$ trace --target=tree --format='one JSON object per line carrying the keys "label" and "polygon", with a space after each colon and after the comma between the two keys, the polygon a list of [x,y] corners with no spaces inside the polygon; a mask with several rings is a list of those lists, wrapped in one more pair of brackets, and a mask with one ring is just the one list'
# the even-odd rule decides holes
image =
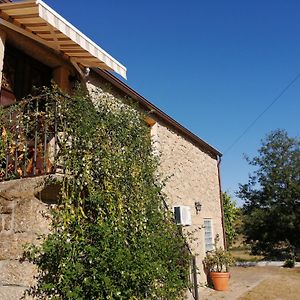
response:
{"label": "tree", "polygon": [[245,216],[244,231],[247,241],[251,243],[253,252],[270,255],[282,252],[287,249],[292,250],[300,247],[300,146],[300,142],[299,138],[289,137],[286,131],[282,130],[276,130],[269,133],[263,141],[258,151],[258,155],[251,159],[247,159],[250,165],[256,167],[254,173],[250,176],[247,184],[240,185],[238,196],[245,201],[243,208]]}
{"label": "tree", "polygon": [[237,234],[236,230],[235,223],[238,217],[238,213],[239,211],[237,207],[235,202],[228,193],[224,192],[223,195],[224,218],[226,239],[228,247],[232,246]]}
{"label": "tree", "polygon": [[187,286],[190,259],[185,240],[180,234],[171,214],[165,209],[162,188],[156,175],[157,160],[152,151],[149,128],[144,121],[144,116],[135,109],[121,102],[113,101],[104,96],[94,95],[93,99],[82,94],[74,95],[71,100],[57,92],[51,92],[47,97],[48,101],[56,101],[58,109],[56,114],[60,119],[60,134],[58,163],[62,163],[65,174],[63,178],[60,203],[52,210],[52,226],[50,234],[43,237],[40,245],[33,246],[24,254],[28,259],[37,265],[39,272],[37,283],[29,292],[39,299],[113,299],[117,300],[160,299],[180,299]]}

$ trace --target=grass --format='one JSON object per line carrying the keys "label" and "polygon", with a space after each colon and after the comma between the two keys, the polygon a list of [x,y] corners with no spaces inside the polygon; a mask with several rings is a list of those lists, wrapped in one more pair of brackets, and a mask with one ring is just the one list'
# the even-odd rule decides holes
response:
{"label": "grass", "polygon": [[232,249],[228,251],[232,254],[236,261],[243,262],[256,262],[261,260],[264,259],[264,256],[254,255],[252,255],[250,250],[249,247],[243,245],[243,246],[232,248]]}
{"label": "grass", "polygon": [[270,277],[261,282],[261,283],[243,295],[237,300],[255,300],[259,299],[270,300],[278,299],[287,300],[292,300],[299,299],[300,283],[300,268],[289,269],[277,268],[275,273]]}
{"label": "grass", "polygon": [[261,260],[265,257],[261,256],[253,255],[248,251],[242,250],[230,250],[231,255],[232,254],[236,261],[243,262],[256,262]]}

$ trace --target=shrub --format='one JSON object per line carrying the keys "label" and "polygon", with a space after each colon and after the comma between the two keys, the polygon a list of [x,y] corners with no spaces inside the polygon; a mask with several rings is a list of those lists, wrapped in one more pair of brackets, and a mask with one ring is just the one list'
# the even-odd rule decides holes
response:
{"label": "shrub", "polygon": [[60,145],[58,162],[62,162],[65,175],[63,179],[60,203],[52,210],[52,221],[51,234],[42,238],[41,246],[31,246],[24,255],[38,266],[39,273],[37,285],[31,288],[30,293],[40,299],[121,299],[180,299],[187,286],[187,280],[189,269],[189,255],[185,248],[185,240],[179,233],[172,216],[165,208],[162,187],[156,175],[158,160],[153,154],[148,126],[144,123],[144,116],[135,109],[120,102],[113,102],[99,94],[92,99],[82,93],[78,93],[70,99],[55,91],[48,96],[58,102],[60,121]]}
{"label": "shrub", "polygon": [[215,241],[215,245],[216,249],[212,251],[207,252],[207,254],[203,262],[205,267],[208,272],[229,272],[229,267],[234,265],[235,261],[232,255],[227,251],[222,248],[217,246],[218,239],[216,237]]}
{"label": "shrub", "polygon": [[294,268],[295,266],[295,260],[293,259],[286,259],[284,263],[283,267],[288,268]]}

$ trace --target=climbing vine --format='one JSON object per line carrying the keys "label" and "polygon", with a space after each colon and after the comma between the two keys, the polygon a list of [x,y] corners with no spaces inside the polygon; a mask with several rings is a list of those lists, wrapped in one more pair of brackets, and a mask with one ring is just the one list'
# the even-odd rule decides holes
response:
{"label": "climbing vine", "polygon": [[25,257],[37,265],[39,272],[37,283],[28,293],[39,299],[129,299],[133,300],[156,299],[181,299],[187,284],[190,257],[186,248],[184,238],[179,234],[170,212],[165,209],[162,187],[157,177],[158,158],[153,155],[149,129],[144,120],[144,116],[124,101],[110,101],[101,94],[94,93],[92,98],[82,92],[78,92],[70,98],[55,89],[48,93],[48,100],[56,102],[58,110],[56,116],[59,120],[58,148],[57,166],[60,166],[64,174],[61,184],[61,193],[59,202],[51,211],[52,217],[51,234],[41,237],[41,244],[30,246],[25,253]]}

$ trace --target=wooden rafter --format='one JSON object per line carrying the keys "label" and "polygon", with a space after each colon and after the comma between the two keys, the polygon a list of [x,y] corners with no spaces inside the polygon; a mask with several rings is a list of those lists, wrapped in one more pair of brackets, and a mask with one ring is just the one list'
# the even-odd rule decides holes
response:
{"label": "wooden rafter", "polygon": [[96,67],[107,70],[113,70],[126,78],[126,68],[123,66],[107,53],[84,35],[73,26],[40,0],[9,3],[4,3],[0,4],[0,24],[18,32],[44,45],[60,52],[64,55],[70,57],[72,64],[76,64],[76,69],[80,69],[79,64],[86,67]]}

